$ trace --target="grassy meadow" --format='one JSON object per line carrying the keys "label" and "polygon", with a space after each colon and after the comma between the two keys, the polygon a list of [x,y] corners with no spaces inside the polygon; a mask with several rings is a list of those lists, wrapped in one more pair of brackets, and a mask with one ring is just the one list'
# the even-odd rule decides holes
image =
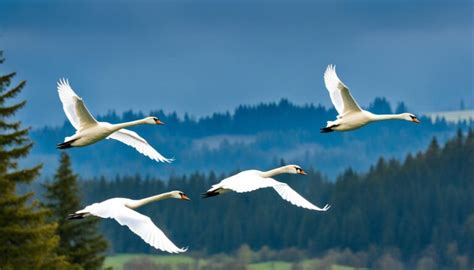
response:
{"label": "grassy meadow", "polygon": [[[204,270],[208,269],[208,263],[210,263],[211,259],[200,259],[198,260],[190,256],[182,255],[158,255],[136,254],[118,254],[116,255],[107,257],[104,264],[104,268],[111,268],[114,270],[125,270],[124,265],[131,261],[136,260],[144,259],[159,265],[166,266],[166,269],[173,270],[180,270],[184,269],[195,270],[197,265],[199,270]],[[298,267],[295,267],[294,262],[278,261],[270,261],[247,264],[247,270],[291,270],[295,269],[302,270],[317,270],[316,265],[321,261],[317,259],[307,259],[309,260],[304,260],[298,263]],[[362,268],[356,268],[339,265],[331,265],[331,270],[349,270],[364,269]],[[181,268],[186,264],[190,268]]]}

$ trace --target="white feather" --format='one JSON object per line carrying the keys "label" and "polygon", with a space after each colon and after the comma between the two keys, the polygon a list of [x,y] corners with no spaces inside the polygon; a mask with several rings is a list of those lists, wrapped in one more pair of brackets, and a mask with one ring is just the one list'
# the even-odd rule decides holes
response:
{"label": "white feather", "polygon": [[285,183],[281,183],[278,185],[274,185],[273,187],[282,198],[287,201],[296,206],[312,210],[321,211],[327,211],[330,207],[331,206],[327,204],[322,208],[320,208],[308,201],[303,197],[286,184]]}
{"label": "white feather", "polygon": [[76,130],[80,130],[85,128],[89,126],[97,124],[96,120],[90,113],[85,105],[83,101],[73,90],[70,86],[68,80],[64,79],[60,79],[57,87],[59,96],[62,103],[64,111],[66,115],[70,122]]}
{"label": "white feather", "polygon": [[124,129],[120,129],[106,138],[109,139],[114,139],[119,141],[136,149],[140,153],[148,157],[153,160],[163,162],[168,162],[168,163],[173,161],[173,159],[168,159],[163,156],[158,152],[144,139],[135,132],[130,130]]}
{"label": "white feather", "polygon": [[75,135],[65,137],[65,142],[71,142],[66,146],[80,147],[92,144],[106,138],[114,139],[126,144],[136,149],[137,151],[153,160],[161,162],[171,162],[172,160],[164,157],[159,153],[144,139],[135,132],[124,129],[126,127],[144,124],[156,124],[155,117],[148,117],[140,120],[117,124],[112,124],[105,122],[97,122],[87,109],[83,101],[74,91],[66,79],[60,79],[58,82],[58,93],[63,106],[64,111],[67,117],[76,130]]}
{"label": "white feather", "polygon": [[361,111],[361,109],[351,95],[349,90],[342,82],[338,77],[336,73],[335,66],[329,65],[326,70],[324,74],[324,79],[326,87],[329,92],[332,102],[336,109],[339,115],[342,116],[348,113],[353,112]]}
{"label": "white feather", "polygon": [[[359,106],[352,96],[349,90],[339,78],[336,73],[335,66],[329,65],[324,74],[324,79],[326,87],[329,92],[332,101],[339,115],[335,121],[328,121],[326,127],[330,129],[330,131],[347,131],[356,129],[374,121],[393,120],[404,120],[417,123],[421,122],[412,114],[408,113],[379,115],[363,110]],[[328,130],[323,129],[326,133]]]}
{"label": "white feather", "polygon": [[214,185],[207,191],[210,192],[220,190],[224,191],[229,190],[239,193],[249,192],[264,188],[271,187],[285,200],[296,206],[312,210],[321,211],[326,211],[330,208],[329,204],[322,208],[316,206],[308,201],[286,184],[269,177],[262,177],[263,172],[256,170],[247,170],[222,180],[220,183]]}
{"label": "white feather", "polygon": [[153,247],[169,253],[178,253],[185,252],[187,248],[178,248],[153,222],[149,217],[141,214],[127,207],[126,204],[131,200],[123,198],[113,198],[100,203],[95,203],[86,207],[86,208],[75,213],[87,213],[91,215],[103,218],[111,218],[116,220],[121,226],[127,226],[130,230],[141,238],[147,243]]}

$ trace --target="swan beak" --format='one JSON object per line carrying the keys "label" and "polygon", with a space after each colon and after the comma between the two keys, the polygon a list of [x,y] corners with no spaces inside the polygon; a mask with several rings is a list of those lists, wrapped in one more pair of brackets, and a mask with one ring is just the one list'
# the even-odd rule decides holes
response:
{"label": "swan beak", "polygon": [[191,201],[191,199],[187,196],[184,194],[182,196],[181,194],[181,199],[184,200]]}
{"label": "swan beak", "polygon": [[307,174],[304,170],[300,169],[298,173],[299,174],[303,175],[307,175]]}
{"label": "swan beak", "polygon": [[155,123],[158,125],[164,125],[164,122],[163,122],[158,119],[154,121],[156,122]]}
{"label": "swan beak", "polygon": [[422,122],[416,118],[413,118],[412,120],[413,122],[418,124]]}

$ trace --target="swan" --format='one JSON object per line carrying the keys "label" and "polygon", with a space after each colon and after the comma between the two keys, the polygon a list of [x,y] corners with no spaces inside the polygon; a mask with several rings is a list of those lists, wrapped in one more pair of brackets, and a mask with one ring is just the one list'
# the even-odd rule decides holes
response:
{"label": "swan", "polygon": [[148,157],[153,160],[163,162],[171,162],[172,160],[164,157],[159,153],[144,139],[135,132],[124,128],[144,124],[155,124],[160,125],[165,124],[156,117],[151,116],[143,119],[134,121],[117,124],[112,124],[105,122],[99,122],[91,115],[82,99],[74,92],[67,79],[59,79],[57,87],[60,99],[65,113],[70,122],[77,131],[74,135],[65,138],[64,142],[57,145],[57,149],[65,149],[73,147],[83,147],[97,142],[103,139],[112,139],[117,140],[136,149],[140,153]]}
{"label": "swan", "polygon": [[386,120],[404,120],[416,123],[421,123],[413,113],[387,114],[377,115],[365,110],[362,110],[352,96],[348,88],[338,77],[336,73],[335,66],[329,65],[324,74],[325,85],[330,95],[331,100],[339,115],[335,121],[327,121],[327,125],[325,128],[321,128],[321,132],[323,133],[335,131],[347,131],[356,129],[372,122]]}
{"label": "swan", "polygon": [[183,200],[191,200],[182,191],[172,191],[170,192],[164,193],[138,200],[134,200],[126,198],[112,198],[99,203],[95,203],[84,208],[68,216],[68,220],[75,219],[81,219],[88,216],[94,216],[102,218],[111,218],[116,220],[120,225],[128,227],[131,231],[139,236],[147,243],[153,247],[169,253],[176,253],[185,252],[188,248],[179,248],[172,242],[166,236],[153,222],[149,217],[132,210],[149,203],[165,199],[172,198]]}
{"label": "swan", "polygon": [[319,208],[308,201],[286,184],[275,180],[270,177],[285,173],[307,175],[300,166],[294,165],[288,165],[264,172],[257,170],[249,170],[243,171],[237,174],[224,179],[217,184],[213,185],[207,192],[203,194],[203,198],[212,197],[230,191],[234,191],[238,193],[250,192],[258,189],[271,187],[285,200],[296,206],[312,210],[321,211],[327,211],[331,205],[327,205],[323,208]]}

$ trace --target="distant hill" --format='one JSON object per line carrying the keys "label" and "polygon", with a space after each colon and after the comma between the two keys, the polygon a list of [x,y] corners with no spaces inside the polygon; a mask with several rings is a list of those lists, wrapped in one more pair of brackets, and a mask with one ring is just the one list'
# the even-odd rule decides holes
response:
{"label": "distant hill", "polygon": [[[143,156],[131,148],[115,141],[105,141],[83,148],[66,149],[75,161],[75,169],[84,177],[99,176],[132,175],[139,174],[165,177],[170,175],[201,171],[229,172],[241,168],[267,168],[276,164],[282,159],[286,161],[317,169],[332,177],[348,167],[358,170],[367,169],[374,160],[380,156],[401,158],[408,152],[414,152],[425,147],[434,135],[442,142],[453,134],[456,128],[466,129],[473,122],[458,124],[448,123],[442,119],[433,120],[427,117],[421,116],[422,124],[418,125],[402,121],[376,123],[352,132],[321,134],[319,130],[327,121],[335,118],[337,114],[333,108],[312,105],[298,106],[283,98],[279,103],[264,103],[253,106],[241,105],[232,112],[215,113],[207,117],[195,118],[186,114],[181,118],[175,113],[166,114],[162,111],[153,111],[148,114],[157,116],[165,122],[165,126],[140,126],[131,128],[138,132],[164,155],[177,160],[170,164],[159,164]],[[65,122],[61,127],[46,127],[32,130],[31,135],[35,143],[35,147],[26,163],[35,164],[39,161],[44,163],[43,177],[49,177],[57,166],[58,152],[55,145],[74,132],[69,122]],[[113,123],[133,120],[147,116],[141,112],[128,111],[120,115],[113,113],[98,117],[98,121],[108,121]],[[370,110],[376,113],[402,112],[408,110],[402,102],[393,111],[388,101],[383,98],[377,98],[370,106]]]}
{"label": "distant hill", "polygon": [[426,113],[426,116],[430,117],[430,119],[434,121],[438,118],[440,119],[443,118],[447,121],[449,122],[474,121],[474,110],[459,110],[457,111],[450,111],[436,112]]}

